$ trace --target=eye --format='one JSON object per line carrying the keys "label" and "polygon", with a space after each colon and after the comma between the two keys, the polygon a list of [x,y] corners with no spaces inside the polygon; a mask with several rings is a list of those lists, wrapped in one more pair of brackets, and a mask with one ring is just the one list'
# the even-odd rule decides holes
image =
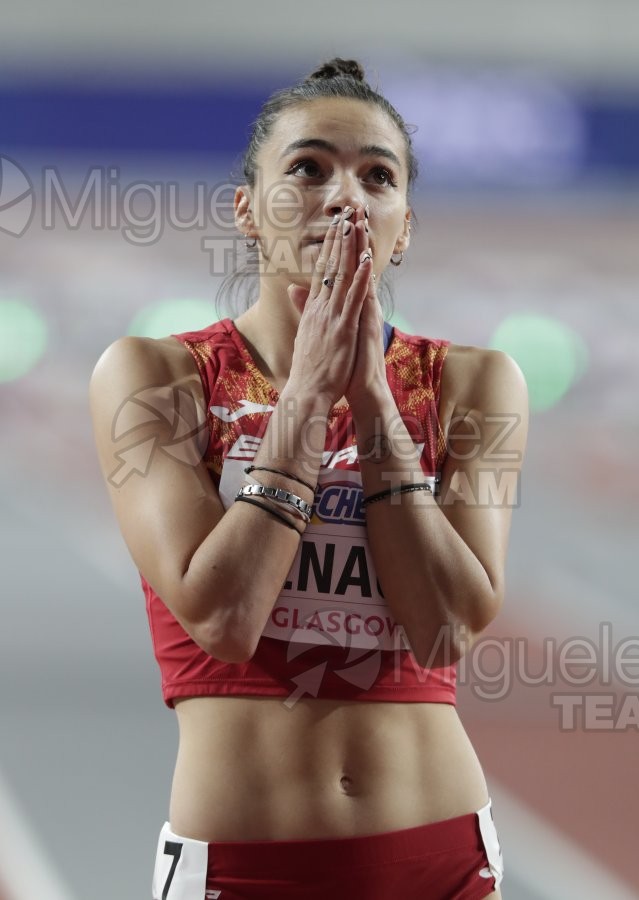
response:
{"label": "eye", "polygon": [[392,187],[396,187],[397,183],[389,169],[383,166],[376,166],[371,170],[370,175],[372,176],[375,183],[381,186],[387,185]]}
{"label": "eye", "polygon": [[294,164],[287,170],[286,174],[296,175],[301,177],[314,178],[319,177],[321,171],[318,163],[311,159],[305,159],[299,161]]}

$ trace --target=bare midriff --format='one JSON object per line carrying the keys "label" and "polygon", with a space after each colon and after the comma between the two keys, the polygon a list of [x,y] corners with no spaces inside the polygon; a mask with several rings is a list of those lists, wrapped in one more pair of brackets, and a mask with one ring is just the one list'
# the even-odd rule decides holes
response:
{"label": "bare midriff", "polygon": [[198,697],[174,701],[181,735],[170,804],[170,825],[176,834],[208,842],[217,841],[312,839],[355,836],[408,828],[477,811],[488,802],[488,791],[480,763],[453,705],[444,703],[358,702],[304,698],[288,709],[281,698],[247,697]]}

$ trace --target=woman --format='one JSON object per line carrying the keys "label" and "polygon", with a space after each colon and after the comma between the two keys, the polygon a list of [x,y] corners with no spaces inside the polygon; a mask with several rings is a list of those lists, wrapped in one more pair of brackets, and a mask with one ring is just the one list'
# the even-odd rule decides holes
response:
{"label": "woman", "polygon": [[[485,478],[500,486],[517,477],[526,441],[527,395],[521,371],[506,354],[405,335],[383,324],[375,288],[389,262],[399,265],[410,241],[409,191],[417,170],[406,125],[392,106],[368,86],[359,63],[335,59],[264,105],[244,160],[245,184],[235,193],[235,222],[259,264],[259,298],[246,312],[202,330],[157,340],[123,337],[105,351],[92,376],[91,399],[98,450],[122,533],[141,574],[166,704],[176,709],[180,738],[169,816],[160,836],[152,889],[157,900],[316,897],[401,898],[500,898],[501,857],[483,771],[455,710],[455,663],[496,615],[502,602],[511,506],[485,500]],[[145,464],[124,473],[121,453],[127,433],[147,449]]]}

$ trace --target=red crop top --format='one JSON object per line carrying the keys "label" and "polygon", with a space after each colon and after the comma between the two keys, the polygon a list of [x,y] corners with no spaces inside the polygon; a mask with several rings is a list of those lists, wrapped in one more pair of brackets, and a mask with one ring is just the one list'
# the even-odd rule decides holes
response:
{"label": "red crop top", "polygon": [[[214,695],[284,696],[290,706],[300,696],[367,701],[456,703],[456,666],[428,669],[418,666],[402,631],[383,598],[367,543],[357,451],[350,410],[346,404],[332,409],[311,522],[307,527],[282,592],[277,599],[252,659],[243,663],[225,663],[209,655],[192,640],[141,574],[155,655],[161,669],[163,700],[171,708],[175,697]],[[243,469],[255,456],[279,395],[258,369],[233,322],[227,318],[200,331],[174,335],[194,357],[201,376],[207,408],[210,437],[204,461],[226,509],[245,480]],[[449,342],[406,335],[395,329],[385,353],[387,377],[400,412],[413,440],[422,447],[421,463],[425,476],[435,478],[445,458],[445,440],[437,414],[441,373]]]}

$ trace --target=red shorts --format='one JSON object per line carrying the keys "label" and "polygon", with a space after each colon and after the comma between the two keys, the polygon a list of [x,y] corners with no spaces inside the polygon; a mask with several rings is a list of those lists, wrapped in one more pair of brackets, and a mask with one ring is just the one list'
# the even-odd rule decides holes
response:
{"label": "red shorts", "polygon": [[287,900],[294,897],[339,900],[478,900],[491,894],[503,879],[503,863],[489,803],[478,812],[403,830],[356,837],[284,841],[214,842],[209,844],[175,835],[167,822],[160,835],[153,882],[153,900]]}

